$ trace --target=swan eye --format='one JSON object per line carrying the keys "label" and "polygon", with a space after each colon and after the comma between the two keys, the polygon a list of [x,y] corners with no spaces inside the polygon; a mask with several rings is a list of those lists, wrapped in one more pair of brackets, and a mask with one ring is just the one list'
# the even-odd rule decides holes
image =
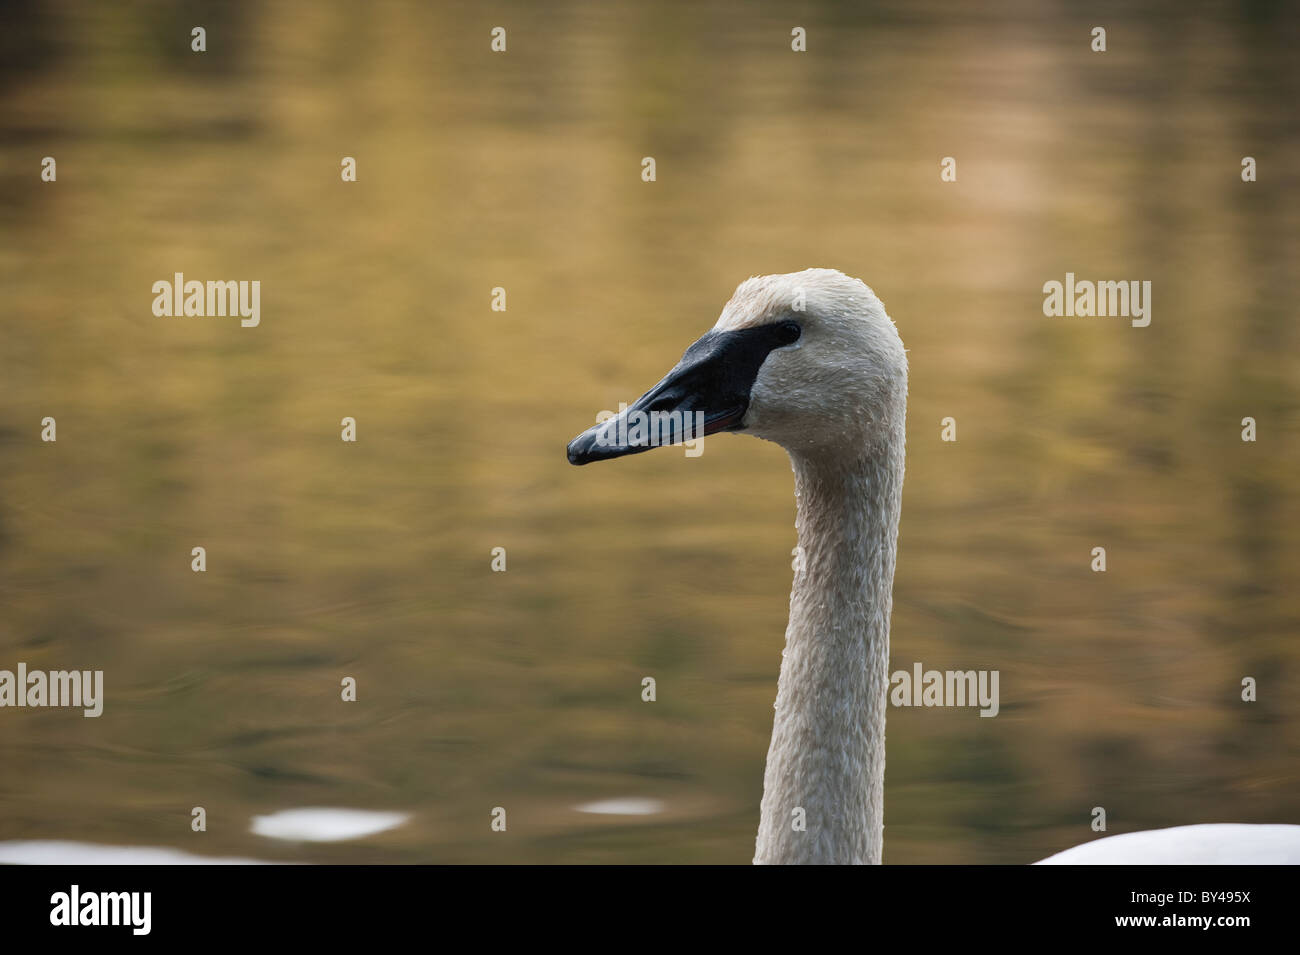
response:
{"label": "swan eye", "polygon": [[780,323],[776,330],[776,336],[778,340],[782,345],[791,344],[800,338],[801,334],[801,326],[796,322],[791,320]]}

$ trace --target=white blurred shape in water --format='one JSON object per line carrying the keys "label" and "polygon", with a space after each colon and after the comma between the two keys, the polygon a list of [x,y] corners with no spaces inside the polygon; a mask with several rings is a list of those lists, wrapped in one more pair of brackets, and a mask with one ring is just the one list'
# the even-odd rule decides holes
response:
{"label": "white blurred shape in water", "polygon": [[171,848],[100,845],[70,841],[47,840],[0,842],[0,864],[35,865],[250,865],[270,864],[259,860],[234,857],[202,856]]}
{"label": "white blurred shape in water", "polygon": [[576,807],[579,812],[595,814],[618,815],[650,815],[659,813],[664,810],[664,805],[660,800],[648,798],[625,797],[598,801],[581,805]]}
{"label": "white blurred shape in water", "polygon": [[1060,852],[1034,864],[1043,865],[1300,865],[1300,826],[1283,824],[1197,824],[1107,836]]}
{"label": "white blurred shape in water", "polygon": [[280,811],[252,818],[251,832],[273,839],[309,842],[333,842],[360,838],[388,830],[403,824],[410,818],[407,813],[330,808],[302,808]]}

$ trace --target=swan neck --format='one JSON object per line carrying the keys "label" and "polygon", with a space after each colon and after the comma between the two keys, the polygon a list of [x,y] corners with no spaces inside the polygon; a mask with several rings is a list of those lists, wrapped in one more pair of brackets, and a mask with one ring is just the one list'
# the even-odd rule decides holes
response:
{"label": "swan neck", "polygon": [[756,863],[880,863],[882,846],[885,709],[888,685],[889,627],[903,471],[902,428],[892,445],[850,456],[791,455],[795,475],[799,547],[767,765]]}

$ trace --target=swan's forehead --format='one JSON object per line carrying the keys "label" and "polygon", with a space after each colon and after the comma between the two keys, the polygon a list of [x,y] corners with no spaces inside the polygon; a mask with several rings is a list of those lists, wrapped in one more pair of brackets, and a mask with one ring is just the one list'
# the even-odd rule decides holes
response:
{"label": "swan's forehead", "polygon": [[765,276],[750,279],[740,285],[723,309],[715,328],[720,331],[730,331],[761,326],[775,321],[791,312],[797,300],[798,289],[776,280],[786,276]]}
{"label": "swan's forehead", "polygon": [[731,331],[769,324],[794,315],[806,321],[833,320],[842,314],[850,315],[874,296],[864,284],[837,271],[824,269],[810,269],[802,272],[753,277],[740,284],[724,308],[715,326],[717,331]]}

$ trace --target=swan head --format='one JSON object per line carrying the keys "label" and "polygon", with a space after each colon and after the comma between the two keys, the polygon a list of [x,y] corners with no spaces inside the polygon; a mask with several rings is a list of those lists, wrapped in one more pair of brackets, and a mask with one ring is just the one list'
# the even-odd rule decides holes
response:
{"label": "swan head", "polygon": [[679,363],[655,386],[618,415],[584,432],[568,444],[568,461],[578,465],[645,451],[653,447],[725,431],[746,433],[778,443],[793,454],[844,453],[848,450],[878,447],[899,432],[906,395],[907,363],[903,345],[879,298],[862,282],[831,269],[808,269],[801,272],[749,278],[738,287],[711,330],[688,348]]}

